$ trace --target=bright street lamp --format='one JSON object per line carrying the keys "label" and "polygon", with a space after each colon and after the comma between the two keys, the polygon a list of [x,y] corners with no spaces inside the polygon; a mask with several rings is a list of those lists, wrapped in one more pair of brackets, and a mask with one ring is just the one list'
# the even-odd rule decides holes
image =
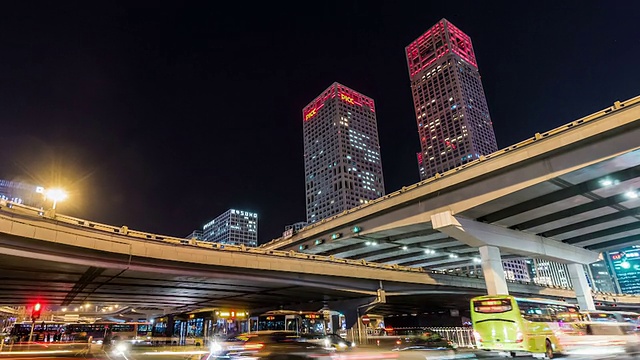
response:
{"label": "bright street lamp", "polygon": [[47,199],[52,199],[53,203],[52,209],[56,209],[57,202],[63,200],[67,198],[67,194],[64,190],[60,189],[50,189],[46,191],[45,195]]}

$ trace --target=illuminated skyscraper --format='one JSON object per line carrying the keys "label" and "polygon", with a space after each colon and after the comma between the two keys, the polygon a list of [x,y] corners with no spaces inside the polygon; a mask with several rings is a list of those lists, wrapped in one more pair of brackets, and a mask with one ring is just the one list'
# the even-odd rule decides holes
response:
{"label": "illuminated skyscraper", "polygon": [[257,228],[258,214],[240,210],[230,209],[223,213],[213,220],[204,225],[201,235],[197,232],[192,233],[192,237],[197,239],[200,235],[202,241],[206,241],[225,244],[253,246],[257,246],[258,237],[257,232]]}
{"label": "illuminated skyscraper", "polygon": [[338,83],[334,83],[303,109],[303,123],[306,199],[307,220],[310,224],[353,208],[385,194],[374,100]]}
{"label": "illuminated skyscraper", "polygon": [[443,18],[430,29],[406,47],[406,54],[421,146],[421,151],[417,156],[421,180],[431,177],[438,173],[442,173],[487,154],[497,151],[497,144],[477,64],[470,37]]}

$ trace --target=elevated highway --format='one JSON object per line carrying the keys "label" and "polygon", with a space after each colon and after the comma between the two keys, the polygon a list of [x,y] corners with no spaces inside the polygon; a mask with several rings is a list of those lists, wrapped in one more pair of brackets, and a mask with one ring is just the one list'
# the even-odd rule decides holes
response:
{"label": "elevated highway", "polygon": [[[74,307],[88,302],[94,304],[119,304],[175,310],[186,310],[204,307],[242,307],[250,309],[313,304],[319,308],[324,303],[366,299],[376,296],[382,285],[391,303],[403,297],[423,295],[420,306],[436,305],[446,294],[455,297],[486,293],[484,281],[480,278],[451,276],[437,271],[302,253],[216,244],[152,234],[42,211],[22,205],[0,202],[0,282],[2,286],[0,305],[23,305],[37,298],[53,305]],[[512,283],[512,292],[526,296],[572,299],[575,293],[567,289]],[[625,296],[616,298],[617,303],[632,306],[640,305],[640,297]]]}

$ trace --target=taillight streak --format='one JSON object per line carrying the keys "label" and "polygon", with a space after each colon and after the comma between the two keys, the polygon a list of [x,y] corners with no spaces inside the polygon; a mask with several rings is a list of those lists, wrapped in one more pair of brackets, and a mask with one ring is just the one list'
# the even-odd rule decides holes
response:
{"label": "taillight streak", "polygon": [[252,344],[244,345],[244,349],[247,350],[259,350],[263,348],[264,346],[264,344],[260,343],[258,344]]}

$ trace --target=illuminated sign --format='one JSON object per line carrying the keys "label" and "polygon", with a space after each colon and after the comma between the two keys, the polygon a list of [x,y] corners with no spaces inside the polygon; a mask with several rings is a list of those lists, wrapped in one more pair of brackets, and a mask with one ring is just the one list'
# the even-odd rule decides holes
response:
{"label": "illuminated sign", "polygon": [[275,316],[270,316],[266,317],[266,320],[270,321],[275,320]]}
{"label": "illuminated sign", "polygon": [[305,121],[307,121],[309,120],[317,114],[317,109],[315,108],[310,111],[310,112],[305,115]]}
{"label": "illuminated sign", "polygon": [[613,260],[618,260],[622,258],[624,256],[620,253],[616,253],[618,254],[614,254],[611,256]]}
{"label": "illuminated sign", "polygon": [[319,319],[323,317],[319,314],[307,314],[306,313],[305,318],[310,319]]}
{"label": "illuminated sign", "polygon": [[501,305],[502,305],[502,301],[500,300],[496,300],[492,301],[482,301],[481,304],[486,306]]}
{"label": "illuminated sign", "polygon": [[347,94],[340,94],[340,99],[350,104],[355,104],[354,98],[351,97],[346,95]]}

